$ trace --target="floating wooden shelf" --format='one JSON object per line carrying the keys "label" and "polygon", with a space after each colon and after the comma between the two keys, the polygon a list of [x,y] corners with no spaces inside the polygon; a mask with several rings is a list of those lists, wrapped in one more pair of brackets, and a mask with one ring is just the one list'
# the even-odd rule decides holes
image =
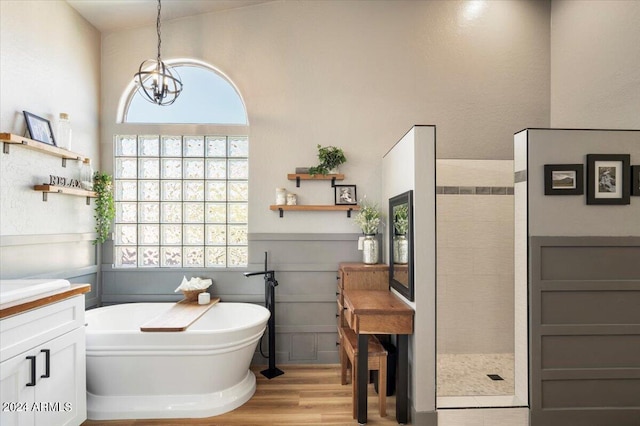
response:
{"label": "floating wooden shelf", "polygon": [[347,211],[347,217],[351,217],[351,211],[357,211],[361,208],[357,205],[271,205],[269,210],[275,211],[279,211],[281,217],[283,217],[283,212],[286,211]]}
{"label": "floating wooden shelf", "polygon": [[21,136],[9,133],[0,133],[0,141],[3,142],[3,152],[8,155],[9,151],[9,145],[14,144],[19,145],[29,149],[37,151],[62,158],[62,166],[66,168],[66,160],[69,159],[83,161],[88,160],[89,158],[68,150],[47,144]]}
{"label": "floating wooden shelf", "polygon": [[344,174],[332,174],[324,175],[316,174],[318,175],[304,174],[288,174],[287,176],[288,180],[296,180],[296,187],[300,187],[300,180],[331,180],[332,184],[332,188],[335,184],[335,180],[344,180]]}
{"label": "floating wooden shelf", "polygon": [[91,198],[96,198],[97,196],[96,192],[84,190],[85,189],[74,188],[44,184],[42,185],[35,185],[34,188],[35,191],[41,191],[43,194],[43,201],[47,201],[47,193],[58,193],[76,196],[86,197],[87,204],[89,206]]}

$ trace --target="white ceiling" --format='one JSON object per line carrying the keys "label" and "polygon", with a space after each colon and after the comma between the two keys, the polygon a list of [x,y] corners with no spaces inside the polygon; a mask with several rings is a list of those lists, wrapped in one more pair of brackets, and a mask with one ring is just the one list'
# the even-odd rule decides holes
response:
{"label": "white ceiling", "polygon": [[[155,24],[157,12],[157,0],[67,0],[68,3],[101,32],[108,32],[121,29],[138,27]],[[161,17],[162,21],[184,17],[265,3],[274,0],[162,0]]]}

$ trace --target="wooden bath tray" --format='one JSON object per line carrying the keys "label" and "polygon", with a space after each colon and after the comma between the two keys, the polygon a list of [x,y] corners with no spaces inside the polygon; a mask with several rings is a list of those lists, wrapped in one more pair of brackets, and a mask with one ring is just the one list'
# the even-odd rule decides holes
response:
{"label": "wooden bath tray", "polygon": [[185,300],[179,301],[169,310],[148,321],[141,326],[140,330],[144,332],[177,332],[185,330],[214,305],[220,301],[220,298],[212,298],[209,304],[204,305],[200,305],[197,301],[193,302]]}

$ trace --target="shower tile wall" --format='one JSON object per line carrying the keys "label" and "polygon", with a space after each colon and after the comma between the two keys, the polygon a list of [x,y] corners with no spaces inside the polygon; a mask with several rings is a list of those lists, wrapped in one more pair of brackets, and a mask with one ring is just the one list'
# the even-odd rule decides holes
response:
{"label": "shower tile wall", "polygon": [[437,351],[441,354],[514,353],[514,327],[513,216],[513,162],[504,160],[437,160],[437,185],[439,189],[437,197],[437,328]]}

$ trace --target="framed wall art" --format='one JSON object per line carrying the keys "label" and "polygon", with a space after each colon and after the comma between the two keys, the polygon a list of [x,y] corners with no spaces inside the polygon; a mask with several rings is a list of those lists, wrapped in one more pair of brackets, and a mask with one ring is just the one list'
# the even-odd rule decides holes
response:
{"label": "framed wall art", "polygon": [[587,157],[587,204],[596,205],[625,205],[630,204],[630,155],[626,154],[589,154]]}
{"label": "framed wall art", "polygon": [[23,111],[28,131],[31,139],[50,145],[56,146],[54,135],[49,121],[26,111]]}
{"label": "framed wall art", "polygon": [[545,195],[584,195],[584,169],[583,164],[553,164],[544,166]]}
{"label": "framed wall art", "polygon": [[335,205],[357,205],[356,185],[334,185],[335,195]]}

